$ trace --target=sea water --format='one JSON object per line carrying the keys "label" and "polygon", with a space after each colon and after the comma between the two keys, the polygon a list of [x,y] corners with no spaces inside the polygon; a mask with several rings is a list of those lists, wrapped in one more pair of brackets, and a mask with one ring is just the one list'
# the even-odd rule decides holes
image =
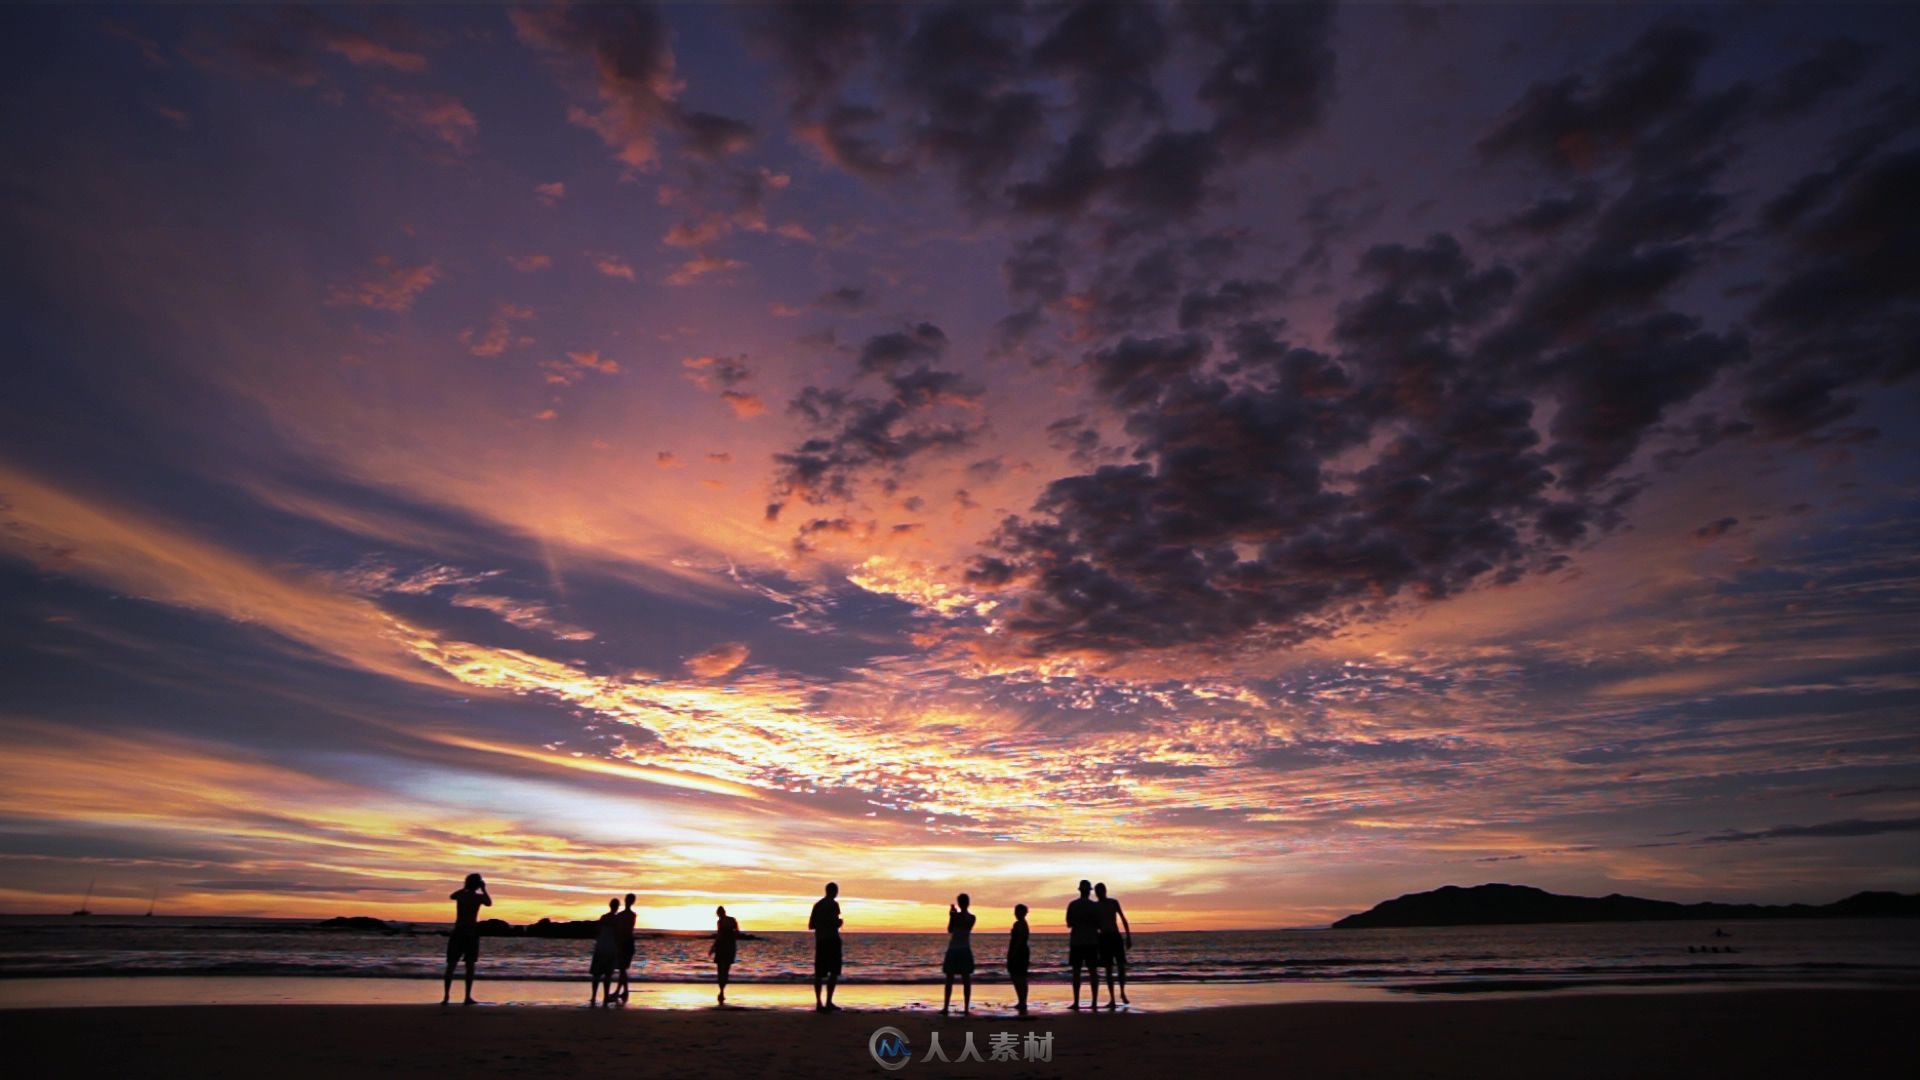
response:
{"label": "sea water", "polygon": [[[1294,930],[1137,933],[1127,963],[1136,999],[1161,1003],[1232,1004],[1280,1000],[1340,1000],[1395,995],[1617,988],[1781,985],[1920,984],[1920,920],[1763,920],[1724,923],[1668,922],[1352,930]],[[310,921],[187,917],[0,917],[0,1007],[56,996],[179,999],[183,978],[202,988],[186,997],[354,1000],[420,999],[420,980],[438,980],[444,969],[445,925],[395,923],[393,932],[321,929]],[[560,1002],[584,995],[556,984],[584,983],[592,942],[518,937],[483,938],[479,971],[498,1001],[510,983],[518,1000]],[[939,984],[945,934],[845,934],[845,1003],[903,999],[895,987]],[[635,1003],[706,1005],[713,973],[705,934],[643,931],[637,943]],[[732,977],[741,1004],[810,1002],[810,992],[794,995],[811,978],[812,940],[805,932],[745,929],[756,938],[740,942]],[[1065,935],[1035,932],[1032,937],[1032,976],[1040,999],[1062,998],[1051,985],[1067,980]],[[1005,997],[1004,932],[974,933],[977,999]],[[913,1002],[930,1000],[923,989],[904,995]],[[48,980],[79,984],[56,992]],[[250,976],[241,984],[206,980]],[[93,977],[115,977],[112,991]]]}

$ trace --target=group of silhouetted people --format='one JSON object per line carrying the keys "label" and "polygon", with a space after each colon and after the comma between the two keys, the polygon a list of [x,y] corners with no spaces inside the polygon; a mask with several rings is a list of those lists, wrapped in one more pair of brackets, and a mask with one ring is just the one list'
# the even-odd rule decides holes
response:
{"label": "group of silhouetted people", "polygon": [[[1126,991],[1126,956],[1132,945],[1131,926],[1118,900],[1109,896],[1105,883],[1078,882],[1079,896],[1065,907],[1074,1010],[1079,1010],[1083,968],[1091,987],[1091,1007],[1098,1009],[1101,971],[1106,972],[1109,1010],[1129,1001]],[[629,971],[635,955],[635,894],[627,893],[623,900],[610,898],[607,912],[599,917],[590,967],[589,1005],[605,1006],[629,1000]],[[807,925],[815,940],[813,986],[817,1012],[838,1010],[832,999],[842,973],[844,957],[837,883],[829,883],[811,911]],[[479,937],[478,910],[493,903],[480,874],[469,874],[462,889],[450,895],[457,912],[449,938],[443,1004],[449,1002],[456,965],[465,961],[466,1003],[473,1004],[472,989]],[[976,968],[970,936],[977,921],[968,893],[960,893],[948,909],[948,941],[941,965],[945,983],[942,1013],[950,1012],[955,979],[962,984],[963,1012],[971,1012],[972,977]],[[1017,1014],[1028,1015],[1030,952],[1027,904],[1014,906],[1005,967],[1017,997]],[[723,1005],[741,929],[723,906],[716,908],[716,929],[707,953],[717,967],[718,1002]]]}

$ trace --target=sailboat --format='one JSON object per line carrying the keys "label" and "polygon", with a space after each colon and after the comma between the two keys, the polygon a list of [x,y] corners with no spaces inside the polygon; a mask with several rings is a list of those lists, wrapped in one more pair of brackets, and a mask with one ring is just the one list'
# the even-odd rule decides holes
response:
{"label": "sailboat", "polygon": [[156,885],[150,897],[150,901],[149,910],[146,912],[145,917],[153,917],[155,906],[157,902],[157,896],[158,888]]}
{"label": "sailboat", "polygon": [[80,908],[72,913],[73,916],[90,916],[92,913],[89,907],[93,890],[95,885],[95,881],[90,881],[86,896]]}

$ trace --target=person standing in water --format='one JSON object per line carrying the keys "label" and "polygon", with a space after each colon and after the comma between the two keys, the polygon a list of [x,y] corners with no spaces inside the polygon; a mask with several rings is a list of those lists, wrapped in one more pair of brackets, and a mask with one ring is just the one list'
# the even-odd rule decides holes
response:
{"label": "person standing in water", "polygon": [[[824,896],[813,905],[807,928],[815,933],[815,958],[813,984],[817,1011],[833,1011],[839,1009],[833,1002],[833,994],[842,970],[843,960],[841,929],[843,922],[837,901],[838,885],[830,882],[826,885]],[[824,1004],[821,997],[823,985],[825,989]]]}
{"label": "person standing in water", "polygon": [[610,1005],[615,995],[613,982],[619,954],[619,921],[620,899],[610,898],[608,911],[598,919],[595,944],[590,963],[590,1007],[594,1005],[599,995],[602,1007]]}
{"label": "person standing in water", "polygon": [[1014,909],[1014,922],[1010,930],[1006,966],[1009,978],[1017,996],[1017,1013],[1022,1016],[1028,1015],[1028,977],[1030,961],[1029,938],[1029,927],[1026,921],[1028,906],[1019,903]]}
{"label": "person standing in water", "polygon": [[971,989],[971,976],[975,967],[970,935],[978,917],[969,912],[970,900],[968,894],[962,893],[957,896],[957,907],[950,905],[947,929],[950,937],[943,963],[943,973],[945,977],[945,996],[942,1013],[949,1013],[954,979],[959,976],[963,984],[963,1013],[970,1013]]}
{"label": "person standing in water", "polygon": [[1079,898],[1069,903],[1064,914],[1069,931],[1069,963],[1075,1000],[1070,1008],[1077,1011],[1080,1007],[1081,969],[1086,968],[1092,991],[1092,1007],[1098,1008],[1098,911],[1096,903],[1090,898],[1091,884],[1083,879],[1078,884]]}
{"label": "person standing in water", "polygon": [[463,887],[449,896],[456,906],[456,919],[448,940],[447,959],[443,989],[443,1005],[448,1004],[456,965],[463,960],[465,965],[465,995],[463,1004],[473,1004],[474,970],[479,950],[478,909],[493,904],[481,874],[471,872],[465,879]]}
{"label": "person standing in water", "polygon": [[[1117,971],[1119,1002],[1131,1004],[1126,995],[1126,955],[1132,945],[1130,924],[1117,899],[1109,897],[1106,886],[1103,882],[1095,885],[1094,890],[1096,897],[1099,961],[1106,970],[1109,993],[1109,1010],[1115,1009],[1115,976]],[[1123,925],[1125,929],[1124,939],[1121,932]]]}
{"label": "person standing in water", "polygon": [[624,896],[625,907],[616,917],[618,940],[618,953],[616,961],[619,978],[618,996],[624,1004],[629,998],[629,970],[636,952],[635,939],[636,913],[632,910],[636,897],[632,892]]}
{"label": "person standing in water", "polygon": [[731,966],[735,959],[739,929],[737,921],[728,915],[723,905],[716,908],[717,923],[714,938],[709,948],[709,954],[717,966],[718,1004],[725,1005],[726,991]]}

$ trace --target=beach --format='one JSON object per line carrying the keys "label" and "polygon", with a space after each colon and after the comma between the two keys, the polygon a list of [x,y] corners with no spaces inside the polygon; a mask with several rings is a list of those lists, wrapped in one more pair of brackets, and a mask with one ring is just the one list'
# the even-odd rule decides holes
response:
{"label": "beach", "polygon": [[[1025,1021],[1001,1015],[962,1019],[921,1011],[851,1009],[833,1014],[761,1009],[688,1011],[640,1008],[242,1005],[15,1009],[0,1012],[0,1032],[15,1076],[217,1076],[334,1077],[363,1075],[760,1077],[827,1078],[885,1074],[869,1052],[869,1037],[883,1024],[903,1032],[914,1055],[901,1074],[997,1077],[1103,1076],[1112,1080],[1174,1076],[1564,1077],[1907,1074],[1919,1056],[1911,1026],[1920,998],[1917,990],[1784,989],[1588,994],[1371,1002],[1319,1002],[1112,1014],[1049,1015]],[[996,1034],[1013,1033],[1021,1049],[1011,1061],[923,1061],[936,1031],[947,1057],[959,1058],[970,1031],[984,1060]],[[1025,1060],[1027,1033],[1051,1035],[1049,1060]]]}

